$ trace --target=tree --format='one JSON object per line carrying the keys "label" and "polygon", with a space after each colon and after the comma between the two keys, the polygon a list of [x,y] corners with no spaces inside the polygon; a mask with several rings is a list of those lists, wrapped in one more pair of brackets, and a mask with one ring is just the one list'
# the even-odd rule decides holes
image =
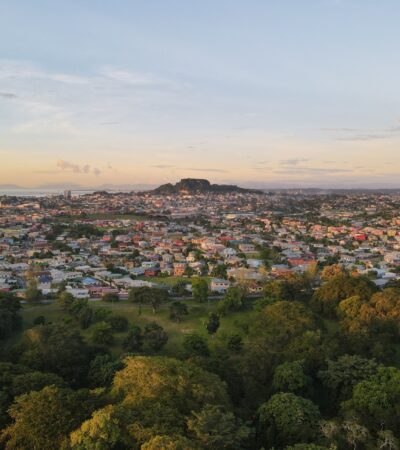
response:
{"label": "tree", "polygon": [[319,445],[311,443],[312,444],[304,443],[299,443],[292,446],[285,447],[285,450],[336,450],[336,446],[332,445],[329,447]]}
{"label": "tree", "polygon": [[285,450],[336,450],[336,447],[332,445],[330,447],[326,447],[321,445],[313,444],[297,444],[286,447],[285,446]]}
{"label": "tree", "polygon": [[12,393],[14,397],[33,391],[40,391],[45,387],[51,385],[56,386],[61,388],[66,386],[66,384],[62,378],[55,374],[49,373],[45,373],[37,371],[14,375],[12,382]]}
{"label": "tree", "polygon": [[302,303],[290,301],[280,301],[267,306],[259,314],[250,330],[249,339],[251,345],[247,346],[242,358],[242,369],[248,385],[247,390],[252,392],[249,396],[256,405],[260,396],[270,396],[270,388],[274,370],[277,365],[287,361],[304,360],[307,367],[317,367],[324,359],[324,351],[321,333],[317,327],[315,317]]}
{"label": "tree", "polygon": [[318,423],[320,419],[320,414],[317,406],[309,400],[298,396],[292,393],[279,393],[272,396],[269,401],[263,404],[259,409],[259,421],[264,439],[263,444],[271,446],[275,445],[279,447],[296,444],[300,441],[305,443],[312,442],[318,437]]}
{"label": "tree", "polygon": [[396,438],[391,430],[382,430],[377,433],[378,435],[378,440],[377,445],[380,450],[397,450],[400,448],[399,445],[399,440]]}
{"label": "tree", "polygon": [[36,278],[32,277],[28,280],[27,290],[26,288],[25,294],[25,298],[27,302],[37,302],[41,300],[42,298],[42,291],[36,286],[38,286]]}
{"label": "tree", "polygon": [[186,304],[182,302],[178,301],[173,301],[175,302],[172,302],[169,308],[170,310],[170,319],[177,322],[178,323],[180,323],[184,316],[188,315],[188,308]]}
{"label": "tree", "polygon": [[189,277],[193,276],[194,272],[193,268],[189,265],[188,264],[185,268],[183,275]]}
{"label": "tree", "polygon": [[110,386],[116,372],[117,371],[122,369],[124,364],[119,360],[114,360],[110,355],[106,354],[98,354],[90,363],[90,367],[88,375],[88,379],[91,387],[106,387]]}
{"label": "tree", "polygon": [[106,322],[110,324],[113,330],[114,331],[119,332],[127,330],[129,324],[128,320],[125,316],[114,314],[115,315],[111,315],[106,318]]}
{"label": "tree", "polygon": [[123,347],[126,351],[135,353],[136,352],[140,352],[143,346],[143,337],[140,326],[133,326],[129,331],[126,337],[123,342]]}
{"label": "tree", "polygon": [[358,423],[356,420],[353,419],[343,422],[342,427],[344,434],[345,440],[352,446],[353,450],[357,450],[357,445],[366,443],[369,437],[368,429]]}
{"label": "tree", "polygon": [[177,296],[182,297],[188,295],[188,291],[187,291],[186,287],[188,283],[185,281],[178,281],[177,283],[172,286],[172,291],[174,296]]}
{"label": "tree", "polygon": [[139,308],[139,315],[141,315],[141,311],[142,305],[146,304],[151,305],[154,314],[163,302],[167,300],[168,294],[165,290],[152,288],[145,286],[137,288],[133,288],[130,290],[128,299],[130,302],[138,304]]}
{"label": "tree", "polygon": [[105,293],[102,297],[102,299],[104,302],[115,303],[119,301],[119,296],[117,293],[107,292],[109,293]]}
{"label": "tree", "polygon": [[238,334],[232,334],[232,335],[228,337],[227,344],[227,348],[231,351],[235,353],[239,353],[242,350],[243,346],[243,341],[242,337]]}
{"label": "tree", "polygon": [[261,340],[275,352],[287,351],[291,343],[295,338],[298,339],[307,332],[316,328],[316,324],[315,317],[306,308],[302,303],[289,301],[280,301],[265,307],[261,312],[252,329],[252,334],[256,340]]}
{"label": "tree", "polygon": [[168,292],[164,289],[153,289],[153,294],[150,298],[150,303],[153,313],[154,314],[155,314],[159,307],[168,300]]}
{"label": "tree", "polygon": [[185,437],[178,435],[156,435],[146,442],[141,446],[141,450],[200,450],[197,444],[191,441]]}
{"label": "tree", "polygon": [[94,321],[98,322],[105,321],[112,313],[113,312],[108,309],[104,308],[100,307],[102,308],[96,308],[96,309],[93,316],[94,320]]}
{"label": "tree", "polygon": [[44,325],[46,323],[46,319],[45,316],[41,315],[38,316],[34,318],[36,319],[33,320],[33,324],[36,325]]}
{"label": "tree", "polygon": [[58,297],[58,303],[62,308],[68,312],[70,316],[74,318],[79,324],[82,329],[87,329],[91,324],[94,316],[93,311],[88,305],[88,299],[75,299],[71,294],[67,292],[62,292]]}
{"label": "tree", "polygon": [[203,278],[196,278],[192,280],[192,294],[195,301],[202,303],[206,302],[208,299],[208,285],[207,281]]}
{"label": "tree", "polygon": [[159,351],[168,341],[168,334],[164,331],[163,327],[155,322],[151,322],[145,325],[143,339],[144,341],[151,350],[155,351]]}
{"label": "tree", "polygon": [[27,330],[24,335],[20,351],[19,362],[28,366],[35,370],[55,373],[73,385],[81,385],[87,374],[89,363],[89,350],[79,331],[63,323],[49,324]]}
{"label": "tree", "polygon": [[293,362],[286,362],[276,367],[274,374],[272,386],[276,392],[290,392],[299,395],[306,395],[311,385],[312,379],[304,373],[304,361],[295,361]]}
{"label": "tree", "polygon": [[70,442],[72,450],[110,450],[116,448],[118,444],[122,444],[124,433],[122,429],[121,420],[116,412],[116,409],[111,405],[109,405],[104,408],[94,412],[91,418],[82,423],[79,429],[73,431],[70,435]]}
{"label": "tree", "polygon": [[310,279],[305,275],[292,274],[282,279],[267,282],[264,287],[264,300],[281,301],[293,301],[308,300],[308,298],[311,294],[311,290]]}
{"label": "tree", "polygon": [[139,310],[138,314],[141,315],[142,307],[142,305],[148,303],[152,293],[150,288],[146,286],[141,287],[137,288],[132,288],[129,292],[128,300],[133,303],[134,303],[138,304]]}
{"label": "tree", "polygon": [[[179,361],[173,358],[136,356],[125,358],[125,366],[121,371],[117,372],[114,379],[112,393],[122,399],[120,404],[134,413],[128,426],[133,436],[139,443],[143,443],[158,435],[183,435],[186,430],[186,421],[193,412],[199,412],[205,404],[218,405],[229,409],[230,404],[225,385],[217,375],[209,373],[195,365],[188,362]],[[123,415],[129,419],[129,413]],[[134,426],[139,422],[141,426]]]}
{"label": "tree", "polygon": [[221,315],[225,315],[229,312],[234,312],[241,311],[244,307],[244,294],[243,290],[238,287],[229,287],[222,301],[218,305],[218,311]]}
{"label": "tree", "polygon": [[329,390],[329,395],[330,403],[337,404],[342,401],[349,399],[351,397],[354,386],[359,382],[370,379],[377,373],[378,365],[374,360],[364,358],[357,355],[343,355],[336,360],[338,361],[327,360],[325,369],[319,371],[318,376],[322,383],[325,389]]}
{"label": "tree", "polygon": [[345,272],[343,272],[330,279],[315,291],[313,298],[313,304],[318,311],[329,316],[334,316],[336,308],[340,301],[344,300],[350,297],[357,296],[363,301],[368,301],[377,290],[375,284],[367,278],[362,276],[355,277]]}
{"label": "tree", "polygon": [[342,321],[342,323],[348,331],[353,332],[359,331],[363,329],[364,325],[361,319],[360,312],[363,305],[367,302],[362,300],[359,296],[353,296],[343,300],[338,304],[337,311],[337,315]]}
{"label": "tree", "polygon": [[87,394],[83,392],[75,392],[69,389],[62,389],[55,386],[49,386],[38,392],[34,391],[18,397],[9,410],[13,423],[5,429],[2,437],[6,450],[29,449],[51,450],[61,448],[67,441],[69,433],[90,415],[90,402]]}
{"label": "tree", "polygon": [[57,303],[60,307],[66,311],[69,311],[70,308],[75,299],[73,295],[70,292],[64,291],[57,296]]}
{"label": "tree", "polygon": [[207,342],[202,336],[197,333],[193,333],[188,335],[184,337],[183,346],[184,350],[187,357],[200,356],[206,357],[209,356],[210,352],[208,347]]}
{"label": "tree", "polygon": [[217,264],[212,270],[211,276],[218,278],[227,279],[227,268],[225,264]]}
{"label": "tree", "polygon": [[281,258],[278,252],[273,248],[264,248],[260,250],[260,259],[262,259],[264,265],[268,270],[271,266],[271,264],[279,263],[281,260]]}
{"label": "tree", "polygon": [[108,346],[114,344],[113,328],[109,323],[105,322],[99,322],[93,326],[92,331],[91,339],[94,344],[104,345]]}
{"label": "tree", "polygon": [[352,399],[342,403],[343,411],[348,412],[361,419],[362,424],[366,425],[368,429],[373,429],[377,431],[384,425],[386,429],[397,429],[400,425],[400,417],[398,413],[398,405],[400,402],[400,370],[393,367],[379,367],[376,374],[369,378],[356,384],[353,390]]}
{"label": "tree", "polygon": [[207,449],[222,449],[239,450],[243,448],[243,444],[249,437],[251,433],[250,429],[240,421],[236,419],[233,413],[225,410],[219,406],[215,405],[205,405],[201,411],[197,412],[193,412],[192,417],[188,419],[187,425],[189,430],[202,445]]}
{"label": "tree", "polygon": [[21,308],[20,302],[13,294],[6,292],[0,291],[0,341],[9,337],[15,331],[20,327],[21,319],[20,315],[18,313]]}
{"label": "tree", "polygon": [[343,274],[344,270],[342,266],[338,264],[334,264],[332,265],[328,265],[324,267],[321,273],[321,278],[323,281],[327,281],[332,279],[339,275]]}
{"label": "tree", "polygon": [[206,324],[206,328],[209,334],[213,337],[217,331],[220,325],[220,323],[219,316],[215,313],[211,312],[210,314],[209,312],[208,320]]}

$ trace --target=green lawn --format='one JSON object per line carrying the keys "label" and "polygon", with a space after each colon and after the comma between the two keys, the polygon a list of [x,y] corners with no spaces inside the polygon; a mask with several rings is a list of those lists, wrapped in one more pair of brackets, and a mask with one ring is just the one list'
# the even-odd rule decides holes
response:
{"label": "green lawn", "polygon": [[86,219],[91,220],[130,220],[141,221],[148,220],[148,217],[136,214],[117,214],[109,213],[92,213],[94,214],[79,215],[61,216],[57,218],[58,221],[65,222],[70,222],[82,220]]}
{"label": "green lawn", "polygon": [[[179,282],[184,282],[188,284],[191,284],[192,280],[196,278],[197,277],[188,278],[190,277],[176,276],[159,276],[151,277],[139,276],[141,277],[137,277],[137,279],[143,280],[160,284],[163,284],[167,286],[173,286]],[[210,277],[206,276],[202,277],[203,278],[209,283],[210,281]]]}
{"label": "green lawn", "polygon": [[[142,315],[138,316],[138,310],[137,306],[126,302],[121,302],[112,304],[99,301],[94,302],[90,302],[90,306],[95,309],[101,307],[110,309],[116,314],[121,314],[129,320],[130,325],[138,325],[143,329],[146,324],[154,320],[163,327],[167,332],[170,340],[162,352],[168,355],[175,355],[182,349],[181,345],[185,336],[193,332],[198,332],[208,339],[211,345],[213,341],[206,331],[205,325],[209,311],[210,312],[216,309],[217,301],[213,300],[206,304],[199,304],[192,301],[185,301],[189,308],[189,315],[180,323],[173,322],[169,318],[169,312],[168,305],[165,305],[154,314],[149,306],[142,306]],[[22,329],[25,330],[32,327],[34,318],[40,315],[45,316],[47,322],[54,322],[69,316],[54,303],[53,304],[32,306],[30,305],[24,305],[22,312],[23,324]],[[221,318],[221,324],[217,334],[217,338],[229,334],[238,333],[244,335],[243,327],[253,319],[258,312],[253,311],[247,311],[228,315]],[[115,343],[111,350],[116,355],[122,353],[122,342],[127,332],[115,333]],[[82,331],[82,334],[89,340],[91,333],[91,328]]]}
{"label": "green lawn", "polygon": [[148,219],[147,217],[136,214],[122,214],[102,213],[96,213],[92,214],[82,215],[71,216],[71,219],[78,220],[82,219],[97,220],[135,220],[140,221]]}

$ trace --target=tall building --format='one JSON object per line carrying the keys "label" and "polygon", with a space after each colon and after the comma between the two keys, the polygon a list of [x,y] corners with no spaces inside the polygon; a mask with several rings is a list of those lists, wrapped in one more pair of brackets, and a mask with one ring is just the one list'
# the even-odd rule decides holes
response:
{"label": "tall building", "polygon": [[70,200],[72,199],[72,195],[70,190],[65,190],[64,193],[64,197],[66,200]]}

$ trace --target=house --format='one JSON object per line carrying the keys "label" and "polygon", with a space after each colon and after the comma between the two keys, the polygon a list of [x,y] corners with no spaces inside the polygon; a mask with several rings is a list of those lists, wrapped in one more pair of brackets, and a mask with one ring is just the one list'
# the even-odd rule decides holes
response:
{"label": "house", "polygon": [[177,262],[173,264],[174,272],[174,276],[182,276],[184,273],[186,269],[187,264],[182,262]]}
{"label": "house", "polygon": [[78,299],[82,299],[89,298],[89,291],[90,290],[86,289],[73,288],[69,286],[66,287],[67,292],[68,292],[73,295],[74,298]]}
{"label": "house", "polygon": [[146,269],[144,272],[144,276],[148,277],[152,277],[156,276],[160,273],[160,269],[157,267],[153,267]]}
{"label": "house", "polygon": [[225,293],[230,286],[231,284],[228,280],[216,278],[212,278],[214,279],[211,279],[211,283],[210,288],[212,292]]}
{"label": "house", "polygon": [[251,244],[240,244],[239,246],[239,250],[243,253],[254,253],[255,251],[255,246]]}

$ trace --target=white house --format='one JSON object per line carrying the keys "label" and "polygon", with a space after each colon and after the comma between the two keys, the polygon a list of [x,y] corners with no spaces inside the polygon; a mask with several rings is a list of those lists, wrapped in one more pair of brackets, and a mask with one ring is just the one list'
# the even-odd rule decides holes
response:
{"label": "white house", "polygon": [[230,286],[231,284],[228,280],[216,278],[212,278],[214,279],[211,279],[211,287],[210,287],[212,292],[225,293]]}

